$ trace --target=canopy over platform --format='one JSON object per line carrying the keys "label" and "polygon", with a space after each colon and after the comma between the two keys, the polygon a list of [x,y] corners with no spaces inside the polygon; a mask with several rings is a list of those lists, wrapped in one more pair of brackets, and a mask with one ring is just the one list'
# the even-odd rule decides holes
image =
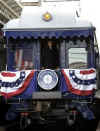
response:
{"label": "canopy over platform", "polygon": [[79,30],[81,29],[77,30],[79,29],[71,30],[46,30],[32,31],[17,31],[19,30],[15,31],[6,31],[5,35],[8,39],[9,38],[11,37],[15,39],[18,38],[22,38],[20,39],[27,38],[32,38],[32,37],[36,39],[40,37],[41,38],[47,38],[45,37],[51,38],[55,37],[56,38],[63,37],[61,38],[72,37],[78,37],[85,36],[83,37],[93,36],[94,28],[90,28],[92,29],[83,29]]}

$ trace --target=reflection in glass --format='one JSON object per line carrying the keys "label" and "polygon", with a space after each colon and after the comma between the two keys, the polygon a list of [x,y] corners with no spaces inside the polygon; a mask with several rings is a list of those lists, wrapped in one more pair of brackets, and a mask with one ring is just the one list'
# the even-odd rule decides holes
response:
{"label": "reflection in glass", "polygon": [[87,66],[87,53],[85,49],[86,48],[70,48],[69,51],[69,68],[86,68]]}

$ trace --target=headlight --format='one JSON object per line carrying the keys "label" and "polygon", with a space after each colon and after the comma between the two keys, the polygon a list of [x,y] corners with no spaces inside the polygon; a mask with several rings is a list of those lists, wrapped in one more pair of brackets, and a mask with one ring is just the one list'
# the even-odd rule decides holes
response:
{"label": "headlight", "polygon": [[47,90],[51,90],[52,89],[57,85],[58,81],[58,77],[55,71],[48,69],[40,71],[40,73],[38,75],[38,84],[42,89]]}

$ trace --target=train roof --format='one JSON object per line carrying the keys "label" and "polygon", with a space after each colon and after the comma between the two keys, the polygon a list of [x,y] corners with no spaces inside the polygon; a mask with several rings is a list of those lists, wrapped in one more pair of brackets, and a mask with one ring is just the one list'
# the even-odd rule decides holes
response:
{"label": "train roof", "polygon": [[[24,7],[20,17],[19,19],[10,20],[7,24],[5,24],[3,29],[4,31],[5,36],[8,38],[12,37],[15,38],[25,38],[25,37],[29,38],[33,37],[37,39],[39,37],[43,38],[47,37],[51,38],[54,37],[58,38],[61,37],[65,38],[69,36],[69,37],[78,36],[78,37],[82,36],[86,36],[86,37],[90,35],[93,36],[94,28],[91,22],[85,20],[80,17],[79,18],[79,13],[76,7],[78,6],[73,6],[72,4],[65,2],[67,3],[63,3],[55,4],[57,3],[49,4],[44,4],[36,6],[26,6]],[[93,31],[90,31],[91,30]]]}
{"label": "train roof", "polygon": [[89,22],[85,20],[84,20],[80,17],[78,17],[78,13],[76,7],[74,8],[69,4],[68,3],[64,5],[63,4],[55,5],[50,5],[34,6],[26,6],[24,7],[20,17],[19,19],[15,19],[11,20],[6,24],[4,26],[4,30],[20,30],[39,29],[46,28],[44,29],[53,28],[77,28],[92,27],[92,24]]}

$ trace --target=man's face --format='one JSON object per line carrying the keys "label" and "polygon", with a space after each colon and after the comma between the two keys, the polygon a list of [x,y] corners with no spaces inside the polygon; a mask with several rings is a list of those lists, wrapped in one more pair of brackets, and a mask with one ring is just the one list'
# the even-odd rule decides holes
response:
{"label": "man's face", "polygon": [[48,41],[48,45],[51,49],[52,45],[52,41]]}

